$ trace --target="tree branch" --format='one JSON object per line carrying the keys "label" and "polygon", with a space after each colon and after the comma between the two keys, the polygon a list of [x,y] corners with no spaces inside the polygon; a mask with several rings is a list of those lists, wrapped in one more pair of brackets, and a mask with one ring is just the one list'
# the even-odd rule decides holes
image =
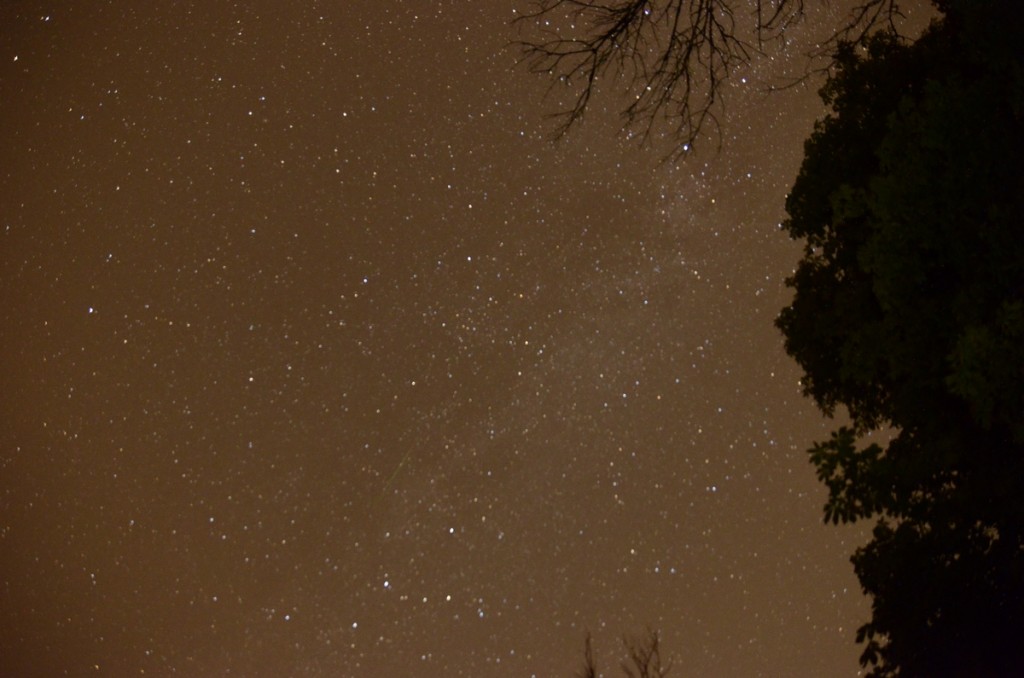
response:
{"label": "tree branch", "polygon": [[[749,64],[805,16],[805,0],[718,0],[535,0],[530,9],[513,21],[527,37],[512,44],[520,50],[519,62],[532,72],[547,75],[570,92],[570,104],[552,115],[558,122],[554,136],[561,137],[582,120],[599,88],[610,81],[628,97],[620,112],[624,129],[647,144],[656,132],[667,131],[676,141],[672,159],[687,152],[709,127],[718,127],[717,115],[724,86],[736,69]],[[830,57],[840,42],[862,43],[874,30],[894,30],[900,17],[898,0],[860,0],[849,15],[811,57]]]}

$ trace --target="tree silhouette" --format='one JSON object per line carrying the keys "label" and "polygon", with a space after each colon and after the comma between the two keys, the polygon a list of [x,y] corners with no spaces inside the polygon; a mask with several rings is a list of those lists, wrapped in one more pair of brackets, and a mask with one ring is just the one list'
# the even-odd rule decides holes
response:
{"label": "tree silhouette", "polygon": [[[788,282],[796,294],[777,319],[788,351],[804,369],[803,389],[828,415],[845,406],[852,422],[812,449],[810,457],[829,492],[824,517],[834,523],[876,518],[873,539],[851,558],[862,587],[872,598],[872,619],[857,632],[872,676],[1011,676],[1024,672],[1024,646],[1018,636],[1024,625],[1024,402],[1024,176],[1024,53],[1018,39],[1024,24],[1024,7],[1008,0],[955,0],[943,4],[943,17],[912,45],[882,31],[859,46],[839,45],[836,70],[821,92],[831,111],[806,143],[804,164],[787,202],[786,231],[806,243],[803,260]],[[889,444],[865,444],[864,436],[879,426],[893,428]]]}
{"label": "tree silhouette", "polygon": [[[628,657],[620,665],[623,672],[629,678],[663,678],[667,675],[671,665],[662,663],[660,648],[660,637],[657,631],[648,629],[645,634],[635,637],[625,636],[622,641]],[[597,678],[598,673],[593,656],[591,635],[588,631],[585,638],[584,665],[580,672],[575,675],[579,678]]]}
{"label": "tree silhouette", "polygon": [[[569,106],[556,114],[560,136],[581,120],[603,80],[611,80],[615,89],[625,90],[629,102],[622,110],[624,126],[647,139],[659,123],[665,123],[677,140],[676,154],[685,153],[708,126],[717,127],[716,109],[725,82],[736,69],[765,54],[772,44],[782,42],[787,29],[804,18],[805,0],[537,0],[515,20],[526,36],[515,44],[521,51],[521,60],[533,72],[553,77],[553,84],[563,84],[571,93]],[[829,55],[840,41],[860,43],[878,26],[894,31],[900,13],[897,0],[860,0],[812,56]]]}

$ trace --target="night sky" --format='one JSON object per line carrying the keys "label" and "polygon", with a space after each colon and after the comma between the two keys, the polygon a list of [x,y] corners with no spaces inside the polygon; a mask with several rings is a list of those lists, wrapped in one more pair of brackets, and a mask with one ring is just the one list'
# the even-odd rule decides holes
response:
{"label": "night sky", "polygon": [[[366,0],[339,2],[12,2],[0,5],[0,300],[4,422],[0,429],[0,672],[4,676],[569,676],[580,667],[588,628],[605,675],[619,675],[620,636],[656,628],[678,676],[854,676],[858,668],[854,631],[870,614],[847,559],[866,532],[822,525],[824,494],[804,451],[830,427],[805,398],[772,320],[790,297],[783,283],[801,252],[777,227],[814,118],[823,113],[812,86],[766,96],[764,71],[737,73],[722,115],[722,135],[675,164],[662,163],[667,141],[640,148],[617,133],[619,98],[603,95],[583,126],[554,144],[546,80],[515,67],[513,1]],[[833,19],[814,9],[818,29]]]}

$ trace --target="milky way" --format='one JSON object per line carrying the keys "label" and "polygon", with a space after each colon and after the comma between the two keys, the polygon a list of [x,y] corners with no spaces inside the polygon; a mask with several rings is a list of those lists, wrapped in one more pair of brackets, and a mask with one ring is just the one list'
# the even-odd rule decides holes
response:
{"label": "milky way", "polygon": [[821,524],[824,496],[803,451],[829,427],[800,395],[799,376],[771,322],[789,298],[783,283],[801,253],[779,230],[784,199],[820,105],[810,87],[767,96],[757,73],[730,89],[720,151],[713,142],[674,165],[616,134],[614,95],[599,100],[583,128],[552,144],[546,81],[515,68],[511,2],[284,2],[249,3],[7,2],[0,11],[2,340],[3,355],[0,670],[4,675],[367,676],[568,676],[580,666],[585,631],[593,632],[598,662],[615,676],[622,636],[655,627],[680,676],[853,676],[858,670],[854,631],[869,613],[847,559],[865,534]]}

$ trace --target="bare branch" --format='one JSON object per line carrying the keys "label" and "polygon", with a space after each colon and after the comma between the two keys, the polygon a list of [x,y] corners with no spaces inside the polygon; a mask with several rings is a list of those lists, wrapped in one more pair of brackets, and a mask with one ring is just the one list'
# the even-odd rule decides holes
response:
{"label": "bare branch", "polygon": [[590,632],[588,631],[585,638],[585,644],[584,665],[581,671],[576,674],[577,678],[597,678],[597,672],[593,657],[592,644],[592,638]]}
{"label": "bare branch", "polygon": [[657,631],[648,628],[646,635],[634,638],[625,637],[623,641],[628,654],[628,660],[622,663],[622,669],[629,678],[664,678],[668,673],[671,667],[670,665],[663,665],[660,654],[660,637]]}
{"label": "bare branch", "polygon": [[896,19],[903,17],[896,0],[868,0],[854,9],[851,19],[839,36],[845,42],[861,43],[871,31],[879,26],[883,26],[898,35]]}
{"label": "bare branch", "polygon": [[[621,667],[626,676],[630,678],[664,678],[671,668],[670,664],[663,664],[660,655],[660,637],[657,631],[648,628],[644,635],[635,637],[623,636],[623,642],[628,658],[621,663]],[[591,634],[587,632],[585,639],[584,664],[582,670],[576,673],[576,678],[597,678],[598,674],[593,656]]]}
{"label": "bare branch", "polygon": [[[552,76],[552,87],[563,85],[569,93],[570,104],[553,115],[558,121],[556,136],[562,136],[583,119],[597,90],[607,84],[622,91],[628,97],[621,111],[623,127],[646,144],[655,132],[667,130],[677,142],[673,158],[686,152],[709,127],[717,127],[717,112],[725,83],[737,68],[750,64],[773,41],[784,39],[785,33],[805,16],[805,0],[535,0],[530,9],[515,20],[521,31],[536,32],[512,44],[520,50],[520,61],[532,72]],[[895,30],[899,14],[898,0],[858,0],[849,16],[813,57],[831,56],[839,42],[863,42],[874,29]]]}

